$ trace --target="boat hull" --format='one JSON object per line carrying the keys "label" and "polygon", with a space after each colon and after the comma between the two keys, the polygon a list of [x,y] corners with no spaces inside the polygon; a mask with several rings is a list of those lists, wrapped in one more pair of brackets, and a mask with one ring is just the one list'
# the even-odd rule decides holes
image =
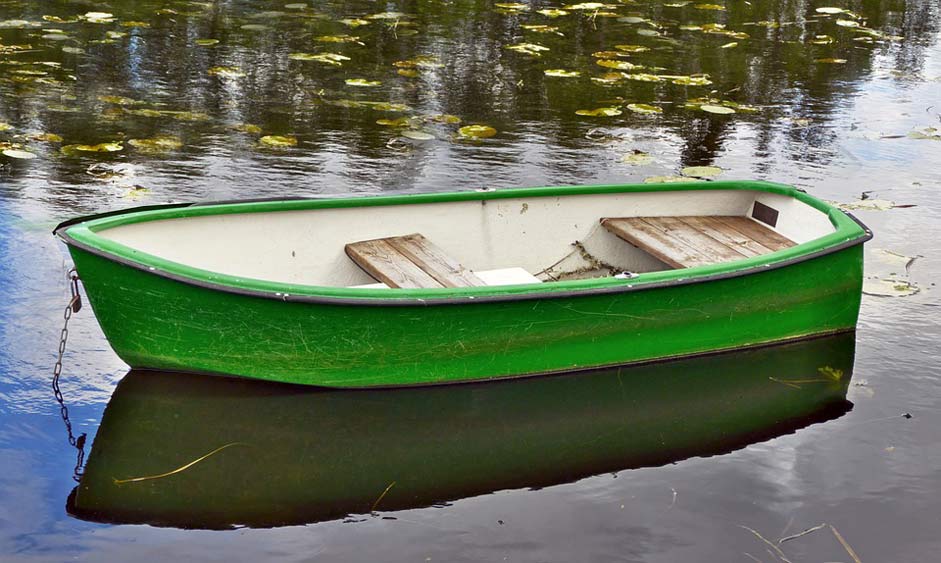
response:
{"label": "boat hull", "polygon": [[778,266],[715,277],[680,279],[671,283],[624,286],[614,290],[511,295],[501,298],[434,303],[411,300],[396,304],[323,299],[294,301],[226,291],[160,275],[70,245],[70,251],[98,321],[115,352],[133,368],[232,375],[292,383],[345,388],[453,383],[552,373],[688,356],[854,329],[860,304],[863,261],[862,242]]}

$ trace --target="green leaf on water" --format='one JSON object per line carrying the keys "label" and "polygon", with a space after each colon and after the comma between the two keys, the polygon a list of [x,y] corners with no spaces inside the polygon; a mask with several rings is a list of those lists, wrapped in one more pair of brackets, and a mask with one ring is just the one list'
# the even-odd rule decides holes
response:
{"label": "green leaf on water", "polygon": [[835,41],[833,37],[828,35],[816,35],[813,40],[810,41],[810,43],[820,45],[832,44]]}
{"label": "green leaf on water", "polygon": [[461,138],[474,139],[480,139],[492,137],[497,134],[497,130],[495,128],[485,125],[477,124],[473,124],[462,127],[458,130],[458,134]]}
{"label": "green leaf on water", "polygon": [[306,53],[291,53],[288,59],[302,61],[314,61],[332,65],[335,66],[342,66],[343,61],[347,61],[351,60],[350,57],[334,53],[322,53],[318,54]]}
{"label": "green leaf on water", "polygon": [[920,289],[912,281],[899,277],[894,277],[890,276],[885,278],[878,278],[872,277],[864,279],[862,290],[865,294],[874,296],[885,297],[907,297],[919,293]]}
{"label": "green leaf on water", "polygon": [[259,143],[266,146],[280,148],[296,146],[298,142],[296,138],[292,136],[271,135],[267,135],[259,138]]}
{"label": "green leaf on water", "polygon": [[96,23],[100,24],[107,23],[111,23],[115,21],[113,14],[105,12],[88,12],[80,17],[84,20],[90,23]]}
{"label": "green leaf on water", "polygon": [[328,43],[344,43],[359,42],[359,37],[345,34],[338,35],[325,35],[316,37],[315,40],[319,42]]}
{"label": "green leaf on water", "polygon": [[455,115],[449,114],[433,114],[431,115],[423,116],[424,121],[446,124],[458,124],[462,122],[461,118]]}
{"label": "green leaf on water", "polygon": [[846,59],[836,58],[822,58],[820,59],[815,59],[814,61],[815,63],[834,64],[844,64],[848,61]]}
{"label": "green leaf on water", "polygon": [[674,183],[695,181],[697,180],[686,177],[680,176],[652,176],[644,179],[644,183],[647,184]]}
{"label": "green leaf on water", "polygon": [[421,141],[434,140],[435,136],[431,133],[425,131],[408,129],[402,132],[401,136],[414,140]]}
{"label": "green leaf on water", "polygon": [[616,107],[600,107],[602,108],[588,109],[581,109],[574,112],[578,115],[595,117],[608,116],[617,116],[622,114],[622,111]]}
{"label": "green leaf on water", "polygon": [[687,76],[665,75],[659,75],[660,78],[669,80],[674,84],[681,85],[700,86],[711,85],[712,83],[708,75],[701,75]]}
{"label": "green leaf on water", "polygon": [[67,155],[73,155],[79,153],[117,152],[123,150],[123,145],[121,141],[115,141],[111,142],[107,142],[94,145],[76,144],[68,145],[61,148],[60,152]]}
{"label": "green leaf on water", "polygon": [[204,39],[197,39],[193,42],[199,46],[213,46],[219,44],[219,39],[206,38]]}
{"label": "green leaf on water", "polygon": [[564,6],[564,9],[569,10],[573,10],[584,11],[588,10],[593,11],[598,10],[609,7],[617,7],[615,6],[609,6],[602,3],[594,2],[585,2],[587,3],[582,3],[567,5]]}
{"label": "green leaf on water", "polygon": [[141,139],[130,139],[127,143],[140,152],[150,154],[158,154],[172,151],[180,148],[184,145],[179,137],[168,135],[160,135],[149,138]]}
{"label": "green leaf on water", "polygon": [[646,82],[661,82],[662,80],[659,76],[647,73],[630,73],[621,75],[623,78],[628,80]]}
{"label": "green leaf on water", "polygon": [[542,9],[537,11],[537,13],[541,14],[548,17],[553,18],[564,16],[569,14],[569,12],[564,10],[556,9]]}
{"label": "green leaf on water", "polygon": [[247,24],[240,26],[240,30],[251,31],[267,31],[273,29],[270,26],[262,24]]}
{"label": "green leaf on water", "polygon": [[690,167],[685,167],[681,170],[681,174],[688,177],[711,178],[719,175],[723,172],[722,168],[715,166],[688,166]]}
{"label": "green leaf on water", "polygon": [[347,85],[357,87],[376,87],[381,85],[381,81],[371,81],[366,79],[360,78],[354,78],[352,79],[346,79],[345,82]]}
{"label": "green leaf on water", "polygon": [[700,10],[726,11],[726,7],[718,4],[700,3],[702,4],[695,4],[693,7]]}
{"label": "green leaf on water", "polygon": [[606,59],[602,58],[595,61],[597,65],[607,68],[622,70],[631,70],[637,68],[643,68],[638,65],[633,64],[627,61],[622,61],[610,59]]}
{"label": "green leaf on water", "polygon": [[733,48],[738,46],[740,44],[737,42],[732,42],[721,45],[720,48],[725,49]]}
{"label": "green leaf on water", "polygon": [[0,122],[0,132],[5,131],[7,131],[13,129],[13,126],[8,123],[2,122]]}
{"label": "green leaf on water", "polygon": [[31,139],[42,142],[59,143],[63,141],[63,139],[60,135],[52,133],[38,133],[30,135]]}
{"label": "green leaf on water", "polygon": [[636,149],[633,151],[625,155],[621,158],[621,162],[624,163],[637,166],[640,165],[645,165],[651,163],[654,159],[647,153]]}
{"label": "green leaf on water", "polygon": [[521,44],[505,45],[506,49],[537,57],[541,56],[541,53],[549,50],[549,48],[535,43],[519,43]]}
{"label": "green leaf on water", "polygon": [[639,103],[633,103],[626,106],[629,110],[635,113],[642,114],[659,114],[663,112],[662,108],[655,106],[647,104]]}
{"label": "green leaf on water", "polygon": [[566,78],[579,77],[582,73],[579,71],[573,71],[562,69],[548,69],[544,71],[544,75],[551,77],[562,77]]}
{"label": "green leaf on water", "polygon": [[389,11],[391,12],[386,12],[374,14],[367,16],[366,15],[366,19],[373,20],[397,20],[403,18],[406,14],[399,12]]}
{"label": "green leaf on water", "polygon": [[364,19],[354,18],[346,18],[339,20],[339,22],[349,27],[354,28],[362,26],[368,25],[372,22]]}
{"label": "green leaf on water", "polygon": [[528,31],[539,33],[553,33],[561,36],[565,35],[559,32],[559,28],[555,26],[543,25],[530,25],[524,24],[520,26],[520,27]]}
{"label": "green leaf on water", "polygon": [[616,50],[628,53],[636,53],[645,52],[650,50],[649,48],[641,45],[627,44],[618,44],[614,46]]}
{"label": "green leaf on water", "polygon": [[222,78],[235,78],[244,77],[246,74],[236,67],[219,66],[208,69],[208,74],[221,77]]}
{"label": "green leaf on water", "polygon": [[824,14],[828,14],[830,15],[843,13],[845,10],[841,8],[837,7],[819,7],[815,9],[815,12]]}
{"label": "green leaf on water", "polygon": [[912,139],[941,141],[941,129],[933,127],[927,127],[917,130],[911,131],[906,135]]}
{"label": "green leaf on water", "polygon": [[408,127],[412,125],[412,119],[405,117],[402,117],[394,119],[387,119],[385,118],[376,120],[376,124],[389,127]]}
{"label": "green leaf on water", "polygon": [[262,128],[260,126],[249,123],[240,123],[242,124],[237,124],[232,127],[234,129],[241,132],[251,134],[258,134],[262,132]]}
{"label": "green leaf on water", "polygon": [[842,19],[838,19],[835,23],[839,26],[851,28],[857,28],[861,26],[857,21]]}
{"label": "green leaf on water", "polygon": [[657,30],[643,28],[636,31],[637,35],[653,37],[662,35]]}
{"label": "green leaf on water", "polygon": [[732,114],[736,113],[736,110],[725,106],[722,106],[706,104],[707,105],[702,105],[698,108],[703,111],[714,114]]}
{"label": "green leaf on water", "polygon": [[507,11],[516,12],[529,11],[531,7],[527,4],[517,3],[495,3],[494,6],[503,10]]}
{"label": "green leaf on water", "polygon": [[2,150],[2,154],[10,158],[24,160],[29,160],[37,158],[37,154],[27,151],[18,149],[10,148]]}
{"label": "green leaf on water", "polygon": [[309,6],[305,3],[290,3],[284,5],[285,10],[286,9],[295,10],[303,10],[307,8]]}
{"label": "green leaf on water", "polygon": [[76,47],[67,46],[61,48],[61,51],[68,54],[80,55],[85,53],[84,49]]}

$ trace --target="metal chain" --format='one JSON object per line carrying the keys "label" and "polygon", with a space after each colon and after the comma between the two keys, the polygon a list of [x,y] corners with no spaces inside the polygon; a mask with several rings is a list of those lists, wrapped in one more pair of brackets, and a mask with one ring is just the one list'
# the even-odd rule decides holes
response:
{"label": "metal chain", "polygon": [[83,472],[84,458],[85,454],[84,449],[87,434],[83,433],[78,437],[74,436],[68,410],[59,386],[59,380],[62,369],[62,362],[69,334],[68,325],[73,313],[77,313],[83,307],[78,287],[79,276],[74,268],[68,271],[71,296],[70,300],[63,313],[64,323],[60,335],[57,359],[53,371],[52,387],[55,398],[60,408],[60,413],[68,434],[68,443],[77,449],[77,459],[73,474],[73,479],[80,482]]}

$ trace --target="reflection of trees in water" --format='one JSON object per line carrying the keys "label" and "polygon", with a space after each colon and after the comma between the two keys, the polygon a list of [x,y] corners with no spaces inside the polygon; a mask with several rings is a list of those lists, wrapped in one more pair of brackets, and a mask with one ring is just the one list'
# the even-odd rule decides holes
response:
{"label": "reflection of trees in water", "polygon": [[[231,132],[229,125],[254,122],[267,133],[296,133],[310,158],[289,163],[313,174],[334,166],[340,174],[368,183],[392,168],[404,184],[442,159],[391,150],[385,143],[395,133],[374,123],[377,118],[399,116],[365,109],[338,107],[325,102],[346,98],[405,102],[419,113],[449,113],[497,127],[520,150],[502,152],[505,163],[524,157],[529,165],[566,169],[548,150],[533,150],[532,143],[573,150],[592,145],[584,136],[591,127],[629,127],[679,137],[683,164],[707,164],[720,153],[731,131],[752,127],[755,156],[769,155],[776,139],[783,139],[796,161],[826,161],[834,133],[828,125],[872,71],[874,53],[886,53],[905,76],[919,74],[938,27],[939,6],[930,0],[869,0],[856,9],[872,28],[907,40],[868,46],[852,40],[860,35],[816,15],[810,1],[755,2],[725,14],[685,8],[631,6],[620,11],[642,13],[663,24],[664,39],[636,36],[639,26],[575,15],[560,19],[497,14],[489,3],[459,1],[446,6],[426,0],[410,0],[394,8],[410,14],[415,26],[396,29],[381,21],[352,31],[334,20],[386,9],[364,1],[319,7],[325,18],[252,18],[259,10],[247,2],[216,2],[197,15],[155,16],[156,5],[115,0],[110,9],[123,20],[138,19],[152,24],[109,46],[87,43],[102,36],[104,27],[78,24],[66,27],[87,48],[88,56],[68,57],[54,46],[28,60],[56,60],[77,77],[58,86],[0,83],[4,120],[62,134],[70,142],[98,142],[124,134],[127,138],[169,133],[183,137],[186,159],[229,152],[251,154],[252,137]],[[636,63],[662,67],[673,74],[709,73],[715,84],[704,88],[627,81],[607,88],[587,80],[545,78],[543,68],[576,68],[593,77],[603,73],[590,54],[621,43],[648,44],[654,50],[631,58]],[[114,106],[98,101],[101,95],[120,95],[162,104],[168,109],[203,112],[213,117],[203,123],[123,115]],[[596,121],[575,116],[574,109],[653,100],[665,102],[667,111],[655,121],[631,115]],[[764,107],[759,114],[713,116],[681,108],[686,100],[712,91],[713,96]],[[436,55],[443,67],[423,70],[421,79],[398,78],[392,63],[419,55]],[[747,32],[751,37],[743,40],[678,30],[679,23],[727,21],[730,30]],[[290,52],[343,52],[354,58],[339,69],[317,63],[288,60]],[[50,179],[75,183],[85,179],[73,160],[50,165]],[[505,45],[524,41],[551,45],[552,51],[537,59],[506,50]],[[316,43],[316,36],[343,33],[364,36],[364,46]],[[566,37],[523,32],[520,21],[561,26]],[[30,31],[7,30],[3,41],[49,46]],[[239,66],[247,76],[227,81],[206,74],[214,66]],[[384,85],[377,90],[345,87],[344,77],[380,78]],[[51,7],[28,4],[15,17],[37,20]],[[468,158],[461,148],[438,147],[435,157]],[[837,42],[824,46],[808,43],[817,33],[833,34]],[[218,47],[195,47],[192,41],[205,36],[221,40]],[[65,113],[49,108],[51,103],[76,106],[79,113]],[[847,59],[843,65],[814,63],[825,56]],[[243,31],[245,23],[270,25],[269,31]],[[738,40],[739,47],[720,50],[719,45]],[[763,21],[778,22],[780,27],[748,25]],[[587,157],[579,166],[596,167]]]}

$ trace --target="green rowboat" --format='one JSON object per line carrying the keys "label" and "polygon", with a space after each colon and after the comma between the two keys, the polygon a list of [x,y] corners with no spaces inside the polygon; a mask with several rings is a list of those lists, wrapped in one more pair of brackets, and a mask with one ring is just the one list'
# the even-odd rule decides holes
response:
{"label": "green rowboat", "polygon": [[851,379],[855,340],[852,331],[793,343],[626,368],[612,368],[556,377],[481,384],[351,392],[171,373],[132,371],[119,383],[105,411],[81,481],[66,503],[69,513],[85,520],[208,529],[281,526],[337,519],[352,515],[425,507],[500,490],[548,486],[633,468],[671,463],[695,456],[718,455],[841,416],[853,406],[844,398]]}
{"label": "green rowboat", "polygon": [[463,382],[562,372],[715,352],[854,329],[857,320],[862,284],[862,245],[872,234],[851,216],[792,187],[762,182],[699,182],[662,185],[575,186],[353,198],[258,201],[156,206],[80,218],[59,225],[54,232],[67,244],[98,321],[115,352],[133,368],[230,375],[330,387],[376,387]]}

